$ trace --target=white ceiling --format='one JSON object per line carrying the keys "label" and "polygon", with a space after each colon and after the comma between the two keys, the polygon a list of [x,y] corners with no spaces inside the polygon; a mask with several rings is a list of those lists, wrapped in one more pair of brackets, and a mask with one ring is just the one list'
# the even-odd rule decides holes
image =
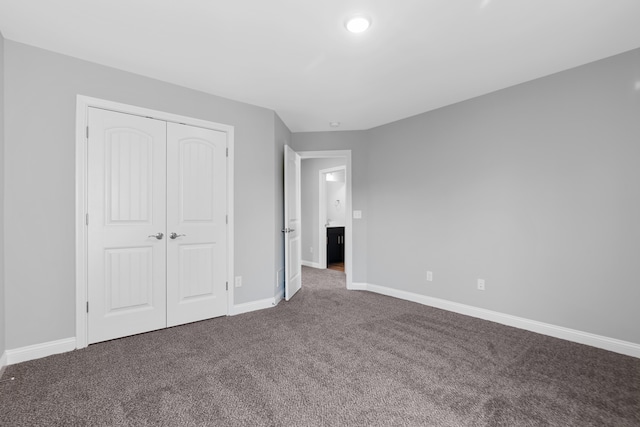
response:
{"label": "white ceiling", "polygon": [[[293,132],[333,130],[328,122],[342,122],[338,130],[367,129],[639,47],[640,43],[640,0],[137,0],[0,0],[0,28],[5,38],[207,92],[275,110]],[[358,11],[368,14],[374,21],[369,31],[355,36],[344,29],[345,18]]]}

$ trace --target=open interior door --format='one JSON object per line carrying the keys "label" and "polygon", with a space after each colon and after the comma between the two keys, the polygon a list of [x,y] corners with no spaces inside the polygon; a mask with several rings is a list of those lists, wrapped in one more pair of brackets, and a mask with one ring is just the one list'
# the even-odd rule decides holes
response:
{"label": "open interior door", "polygon": [[284,172],[284,228],[283,230],[285,238],[285,298],[288,302],[301,287],[301,206],[300,189],[301,185],[300,172],[301,160],[299,155],[288,146],[285,145]]}

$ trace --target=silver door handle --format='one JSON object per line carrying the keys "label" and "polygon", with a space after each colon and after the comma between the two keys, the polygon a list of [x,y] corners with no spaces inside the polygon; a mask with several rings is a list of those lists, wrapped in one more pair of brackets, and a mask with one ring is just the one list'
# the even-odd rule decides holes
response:
{"label": "silver door handle", "polygon": [[175,239],[179,237],[186,236],[186,234],[178,234],[174,232],[173,232],[168,236],[172,239]]}
{"label": "silver door handle", "polygon": [[285,228],[281,230],[281,231],[285,233],[289,233],[295,231],[295,229],[289,228]]}
{"label": "silver door handle", "polygon": [[149,237],[153,237],[159,240],[161,240],[164,236],[165,235],[161,232],[156,233],[158,234],[152,235],[147,236]]}

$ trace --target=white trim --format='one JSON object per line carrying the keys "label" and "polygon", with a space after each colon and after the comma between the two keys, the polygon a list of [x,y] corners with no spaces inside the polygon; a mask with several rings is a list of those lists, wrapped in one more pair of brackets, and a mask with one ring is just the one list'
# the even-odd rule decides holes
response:
{"label": "white trim", "polygon": [[235,242],[234,238],[235,234],[234,195],[234,160],[235,156],[234,135],[234,127],[228,125],[227,134],[227,145],[228,149],[227,168],[227,213],[228,217],[227,232],[227,290],[227,315],[231,315],[231,310],[234,304],[234,297],[235,257]]}
{"label": "white trim", "polygon": [[640,344],[625,341],[563,327],[528,319],[454,302],[382,286],[360,283],[350,288],[370,291],[376,293],[410,301],[437,308],[518,328],[565,340],[587,345],[634,357],[640,358]]}
{"label": "white trim", "polygon": [[64,339],[37,344],[10,350],[6,350],[7,365],[11,365],[27,361],[41,358],[56,354],[64,353],[76,349],[76,338],[72,337],[70,338]]}
{"label": "white trim", "polygon": [[320,269],[327,269],[324,267],[322,267],[320,263],[310,262],[312,261],[301,260],[301,265],[313,268]]}
{"label": "white trim", "polygon": [[[179,123],[218,131],[227,132],[227,145],[229,153],[227,160],[227,213],[228,217],[227,238],[227,281],[231,285],[234,274],[234,127],[232,126],[145,108],[79,95],[77,95],[76,116],[76,273],[76,336],[74,341],[78,348],[85,348],[88,344],[87,315],[86,311],[87,291],[87,228],[85,224],[85,216],[87,209],[87,167],[86,128],[88,124],[88,108],[91,107],[146,117],[150,117],[168,122]],[[227,315],[231,315],[234,298],[233,286],[229,285],[227,295]]]}
{"label": "white trim", "polygon": [[237,315],[259,310],[270,308],[274,307],[277,304],[275,298],[266,298],[268,299],[259,300],[251,302],[234,305],[232,311],[230,315]]}
{"label": "white trim", "polygon": [[347,287],[347,289],[352,290],[368,290],[367,287],[368,285],[365,283],[359,283],[355,282],[350,285],[352,286]]}
{"label": "white trim", "polygon": [[75,258],[76,270],[76,342],[77,348],[85,348],[88,344],[88,331],[87,327],[88,317],[86,312],[87,290],[87,242],[88,238],[85,217],[87,209],[87,168],[86,127],[88,123],[88,108],[92,102],[87,98],[78,95],[76,109],[76,175],[75,179],[76,189],[76,216],[75,220],[76,228]]}
{"label": "white trim", "polygon": [[351,290],[353,275],[353,229],[352,206],[352,169],[351,150],[328,150],[326,151],[302,151],[298,152],[301,159],[325,158],[344,158],[346,169],[346,204],[345,245],[345,262],[346,288]]}

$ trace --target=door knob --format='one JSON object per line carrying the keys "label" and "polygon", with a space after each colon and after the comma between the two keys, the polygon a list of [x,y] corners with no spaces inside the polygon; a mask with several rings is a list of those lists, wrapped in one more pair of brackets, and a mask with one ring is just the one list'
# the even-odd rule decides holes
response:
{"label": "door knob", "polygon": [[173,232],[168,236],[172,239],[175,239],[182,236],[186,236],[186,234],[178,234],[174,232]]}
{"label": "door knob", "polygon": [[147,236],[150,237],[154,237],[159,240],[161,240],[164,236],[165,235],[161,232],[156,233],[158,234],[152,235]]}

